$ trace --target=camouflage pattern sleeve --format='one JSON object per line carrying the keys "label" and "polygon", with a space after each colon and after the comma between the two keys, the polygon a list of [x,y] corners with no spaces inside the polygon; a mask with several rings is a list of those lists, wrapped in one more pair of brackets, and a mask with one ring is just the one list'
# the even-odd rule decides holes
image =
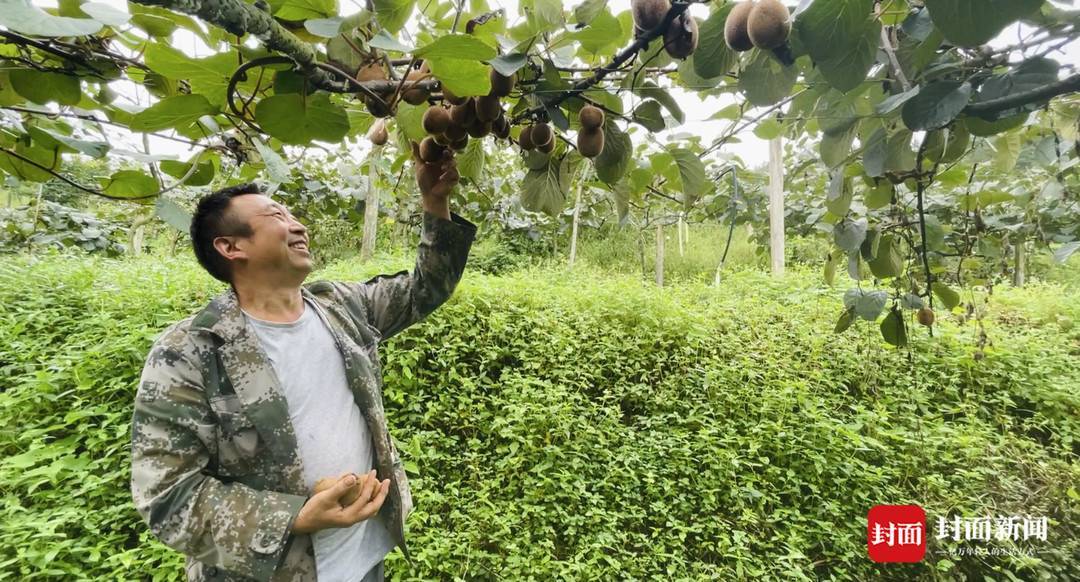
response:
{"label": "camouflage pattern sleeve", "polygon": [[391,275],[381,275],[363,283],[344,283],[347,294],[360,297],[367,315],[368,323],[378,331],[382,339],[386,339],[424,318],[449,298],[462,276],[477,226],[453,212],[449,221],[425,211],[417,259],[412,272],[404,271]]}
{"label": "camouflage pattern sleeve", "polygon": [[212,458],[216,466],[217,422],[206,399],[202,373],[180,346],[159,341],[152,348],[146,362],[135,400],[131,437],[131,490],[135,507],[155,536],[168,546],[208,565],[261,581],[269,581],[283,557],[292,525],[305,501],[304,496],[255,489],[239,483],[226,483],[210,474]]}

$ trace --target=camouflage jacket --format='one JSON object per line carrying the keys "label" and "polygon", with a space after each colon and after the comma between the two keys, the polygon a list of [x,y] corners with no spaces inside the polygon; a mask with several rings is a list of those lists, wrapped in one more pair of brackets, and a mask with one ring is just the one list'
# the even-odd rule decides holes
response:
{"label": "camouflage jacket", "polygon": [[[169,547],[185,554],[188,580],[314,581],[317,577],[311,535],[291,533],[292,524],[311,492],[305,488],[301,461],[284,393],[264,351],[243,316],[232,288],[213,299],[205,309],[165,329],[151,347],[136,394],[131,429],[131,489],[135,507],[156,537]],[[404,538],[406,518],[412,507],[411,494],[400,456],[389,433],[382,401],[381,367],[377,351],[378,343],[421,320],[449,298],[461,277],[477,227],[454,213],[449,221],[425,212],[415,268],[361,283],[320,281],[304,284],[300,291],[325,316],[344,361],[349,388],[371,431],[378,479],[391,479],[389,494],[379,512],[406,558],[412,563]]]}

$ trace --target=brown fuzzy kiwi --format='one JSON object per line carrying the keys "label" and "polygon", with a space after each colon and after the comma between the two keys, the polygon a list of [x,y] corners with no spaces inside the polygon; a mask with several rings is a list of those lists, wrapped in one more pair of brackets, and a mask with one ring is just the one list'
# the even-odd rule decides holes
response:
{"label": "brown fuzzy kiwi", "polygon": [[445,149],[444,147],[438,144],[434,137],[428,136],[421,141],[419,148],[419,153],[420,157],[424,162],[431,163],[435,163],[441,160]]}
{"label": "brown fuzzy kiwi", "polygon": [[684,12],[674,20],[665,32],[664,37],[665,49],[670,56],[677,59],[686,59],[696,50],[698,42],[698,23],[690,14]]}
{"label": "brown fuzzy kiwi", "polygon": [[368,110],[374,117],[383,118],[393,116],[394,112],[394,108],[387,104],[383,101],[372,97],[365,98],[365,103]]}
{"label": "brown fuzzy kiwi", "polygon": [[435,135],[444,133],[451,122],[449,111],[440,105],[433,105],[425,111],[422,121],[423,128],[428,134]]}
{"label": "brown fuzzy kiwi", "polygon": [[500,115],[493,123],[492,127],[492,131],[499,139],[507,139],[510,134],[510,124],[504,115]]}
{"label": "brown fuzzy kiwi", "polygon": [[469,137],[470,136],[466,135],[458,140],[453,141],[451,144],[451,148],[456,151],[460,151],[464,150],[467,146],[469,142]]}
{"label": "brown fuzzy kiwi", "polygon": [[[417,87],[413,87],[406,90],[402,93],[402,99],[408,103],[414,105],[418,105],[427,101],[429,94],[427,90]],[[411,82],[422,81],[430,75],[430,69],[425,61],[417,68],[411,69],[406,75],[406,85],[411,85]]]}
{"label": "brown fuzzy kiwi", "polygon": [[453,124],[465,127],[471,124],[475,117],[475,107],[471,98],[469,98],[464,103],[450,107],[450,116]]}
{"label": "brown fuzzy kiwi", "polygon": [[376,80],[384,80],[388,79],[386,71],[381,62],[376,62],[361,67],[356,74],[356,79],[361,82]]}
{"label": "brown fuzzy kiwi", "polygon": [[451,123],[444,132],[449,141],[452,142],[457,141],[468,135],[465,127],[452,123]]}
{"label": "brown fuzzy kiwi", "polygon": [[386,144],[388,140],[388,132],[386,128],[385,121],[382,119],[378,119],[373,124],[369,130],[367,136],[372,143],[377,146],[382,146]]}
{"label": "brown fuzzy kiwi", "polygon": [[586,158],[593,158],[599,155],[603,151],[604,145],[604,133],[602,129],[598,127],[592,128],[585,128],[580,131],[577,137],[577,144],[579,153]]}
{"label": "brown fuzzy kiwi", "polygon": [[442,134],[438,134],[432,136],[437,144],[445,147],[449,146],[452,140],[444,133]]}
{"label": "brown fuzzy kiwi", "polygon": [[791,29],[790,14],[788,8],[778,0],[758,0],[748,17],[747,30],[750,39],[754,46],[760,49],[768,50],[780,47],[787,41]]}
{"label": "brown fuzzy kiwi", "polygon": [[464,97],[459,97],[455,95],[444,85],[441,88],[443,99],[448,103],[452,105],[460,105],[464,103],[468,99]]}
{"label": "brown fuzzy kiwi", "polygon": [[466,131],[471,137],[478,138],[484,137],[490,133],[492,128],[492,122],[486,122],[476,119],[466,127]]}
{"label": "brown fuzzy kiwi", "polygon": [[750,13],[754,7],[754,3],[750,0],[745,0],[738,3],[732,8],[727,17],[725,23],[725,40],[728,46],[733,50],[739,52],[747,51],[755,47],[748,34],[748,21]]}
{"label": "brown fuzzy kiwi", "polygon": [[475,107],[475,112],[477,119],[483,122],[490,122],[495,120],[503,112],[500,104],[499,97],[492,95],[476,97],[474,101]]}
{"label": "brown fuzzy kiwi", "polygon": [[579,121],[582,127],[586,129],[593,129],[598,128],[604,124],[604,111],[594,105],[586,105],[579,111]]}
{"label": "brown fuzzy kiwi", "polygon": [[538,148],[554,140],[554,135],[549,125],[543,122],[541,122],[533,125],[530,135],[532,143]]}
{"label": "brown fuzzy kiwi", "polygon": [[518,142],[520,147],[524,150],[529,151],[535,148],[531,135],[533,127],[534,126],[530,125],[523,128],[519,136]]}
{"label": "brown fuzzy kiwi", "polygon": [[505,76],[492,69],[490,73],[491,90],[489,94],[496,97],[506,97],[510,95],[516,83],[516,73],[509,76]]}
{"label": "brown fuzzy kiwi", "polygon": [[933,325],[935,318],[935,314],[929,307],[924,307],[919,309],[917,313],[917,319],[920,324],[928,327]]}
{"label": "brown fuzzy kiwi", "polygon": [[632,10],[633,20],[637,29],[643,32],[649,31],[661,24],[666,14],[671,8],[671,4],[669,0],[632,0]]}
{"label": "brown fuzzy kiwi", "polygon": [[541,152],[546,154],[550,154],[554,150],[556,141],[554,137],[545,144],[536,146],[536,149]]}

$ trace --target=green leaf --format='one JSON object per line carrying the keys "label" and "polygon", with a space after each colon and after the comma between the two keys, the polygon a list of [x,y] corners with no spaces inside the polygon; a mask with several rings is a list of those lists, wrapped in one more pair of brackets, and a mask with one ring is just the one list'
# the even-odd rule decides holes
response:
{"label": "green leaf", "polygon": [[1080,241],[1075,241],[1064,244],[1053,252],[1053,260],[1059,264],[1063,264],[1067,262],[1071,255],[1079,249],[1080,249]]}
{"label": "green leaf", "polygon": [[299,21],[311,19],[329,18],[338,14],[337,0],[270,0],[274,16],[282,20]]}
{"label": "green leaf", "polygon": [[898,108],[917,95],[921,89],[921,85],[915,85],[909,90],[890,96],[878,103],[875,107],[875,112],[881,115],[886,115],[894,111]]}
{"label": "green leaf", "polygon": [[953,81],[937,81],[924,86],[919,93],[904,104],[902,111],[902,117],[906,126],[913,131],[923,131],[937,129],[945,126],[959,115],[970,101],[972,89],[971,85],[965,82]]}
{"label": "green leaf", "polygon": [[842,218],[848,211],[853,198],[853,193],[850,187],[850,181],[845,176],[842,168],[838,168],[832,171],[825,203],[827,211]]}
{"label": "green leaf", "polygon": [[995,37],[1009,24],[1034,13],[1043,5],[1043,0],[926,0],[925,3],[934,24],[951,43],[967,47],[974,47],[984,44]]}
{"label": "green leaf", "polygon": [[[1015,94],[1028,92],[1057,81],[1060,68],[1060,64],[1053,60],[1043,57],[1035,57],[1024,61],[1016,67],[1004,74],[990,77],[980,86],[979,91],[973,102],[979,102],[993,100]],[[1045,105],[1049,98],[993,114],[998,118],[1003,117],[1010,117],[1019,113],[1033,111]]]}
{"label": "green leaf", "polygon": [[531,170],[525,174],[521,188],[521,201],[524,208],[531,211],[544,212],[555,217],[563,208],[570,180],[569,175],[569,158],[561,159],[553,156],[548,156],[548,163],[538,169]]}
{"label": "green leaf", "polygon": [[398,105],[398,109],[395,118],[399,126],[410,140],[416,142],[420,142],[427,136],[427,132],[423,128],[423,116],[428,108],[426,104],[416,105],[412,105],[403,102]]}
{"label": "green leaf", "polygon": [[880,328],[882,336],[887,343],[899,347],[903,347],[907,345],[907,335],[905,323],[901,311],[893,309],[886,316],[881,323]]}
{"label": "green leaf", "polygon": [[[384,30],[381,30],[367,43],[372,47],[388,51],[410,53],[415,49],[403,44],[395,38],[391,36]],[[349,50],[355,52],[350,46]]]}
{"label": "green leaf", "polygon": [[427,62],[433,75],[454,94],[462,97],[486,95],[491,91],[490,77],[487,65],[477,61],[452,58],[427,58]]}
{"label": "green leaf", "polygon": [[136,170],[121,170],[116,172],[110,177],[102,180],[102,186],[105,193],[111,196],[126,198],[133,198],[147,196],[153,194],[159,190],[159,185],[153,177],[144,172]]}
{"label": "green leaf", "polygon": [[960,301],[959,294],[943,283],[936,282],[931,285],[933,294],[937,296],[948,311],[956,307]]}
{"label": "green leaf", "polygon": [[171,128],[185,128],[197,122],[201,116],[216,114],[217,110],[202,94],[184,94],[160,100],[152,106],[134,115],[129,126],[131,130],[138,132],[153,132]]}
{"label": "green leaf", "polygon": [[558,40],[577,41],[583,50],[594,55],[599,54],[606,54],[614,51],[623,34],[621,24],[609,11],[605,9],[589,23],[587,27],[565,36]]}
{"label": "green leaf", "polygon": [[496,71],[505,76],[509,76],[513,74],[521,68],[527,63],[527,56],[522,53],[510,53],[487,61]]}
{"label": "green leaf", "polygon": [[683,195],[684,207],[688,208],[699,198],[710,190],[712,185],[706,174],[706,169],[699,156],[688,148],[674,148],[669,151],[678,169]]}
{"label": "green leaf", "polygon": [[727,3],[715,11],[700,25],[698,46],[694,52],[693,67],[696,74],[704,78],[718,77],[729,72],[738,60],[737,54],[729,48],[724,38],[725,21],[734,4]]}
{"label": "green leaf", "polygon": [[9,79],[14,90],[20,95],[34,103],[43,104],[53,101],[62,105],[76,105],[80,102],[82,94],[78,77],[54,72],[40,71],[28,69],[15,69],[9,71]]}
{"label": "green leaf", "polygon": [[881,180],[880,184],[868,190],[864,197],[864,203],[868,209],[875,210],[891,204],[894,189],[892,184],[885,180]]}
{"label": "green leaf", "polygon": [[858,251],[863,241],[865,240],[867,231],[867,222],[864,218],[856,221],[844,220],[836,224],[833,229],[835,243],[842,249],[850,253]]}
{"label": "green leaf", "polygon": [[290,170],[286,161],[275,151],[265,144],[260,139],[256,138],[251,141],[258,151],[269,176],[271,181],[279,184],[288,182],[290,177]]}
{"label": "green leaf", "polygon": [[668,91],[656,85],[653,81],[647,80],[642,83],[636,88],[634,92],[644,98],[650,98],[655,100],[661,104],[678,124],[682,124],[685,120],[685,115],[675,99],[672,97]]}
{"label": "green leaf", "polygon": [[642,102],[633,112],[633,120],[652,132],[659,132],[665,129],[665,123],[661,111],[660,105],[657,101],[649,99]]}
{"label": "green leaf", "polygon": [[342,26],[345,22],[345,19],[341,17],[333,17],[329,18],[311,18],[304,21],[304,27],[309,33],[326,38],[334,38],[340,34]]}
{"label": "green leaf", "polygon": [[1022,144],[1022,136],[1017,132],[1011,132],[1002,134],[993,140],[992,144],[995,151],[994,160],[994,169],[1001,172],[1010,172],[1015,166],[1019,157]]}
{"label": "green leaf", "polygon": [[[5,172],[22,180],[41,182],[49,181],[55,177],[51,173],[23,160],[5,152],[0,155],[0,168]],[[34,162],[48,169],[55,170],[59,166],[60,158],[58,150],[53,148],[45,148],[38,146],[29,146],[21,139],[14,147],[15,153]]]}
{"label": "green leaf", "polygon": [[471,139],[463,152],[459,152],[456,156],[458,170],[461,177],[473,180],[480,180],[484,166],[486,157],[483,145],[483,140],[479,139]]}
{"label": "green leaf", "polygon": [[415,4],[415,0],[373,0],[377,22],[390,34],[395,34],[401,30],[411,15]]}
{"label": "green leaf", "polygon": [[854,306],[845,309],[841,314],[834,328],[834,333],[841,333],[847,330],[856,319]]}
{"label": "green leaf", "polygon": [[94,34],[101,30],[103,26],[101,22],[91,19],[54,16],[31,4],[26,0],[4,0],[0,5],[0,25],[13,31],[32,36],[55,37],[81,36]]}
{"label": "green leaf", "polygon": [[182,162],[175,160],[165,160],[160,163],[160,167],[163,172],[177,179],[180,179],[187,175],[193,164],[197,164],[195,171],[182,183],[186,186],[204,186],[211,183],[215,174],[215,169],[214,164],[211,160],[201,161],[198,159],[202,156],[197,155],[186,162]]}
{"label": "green leaf", "polygon": [[108,152],[111,146],[104,142],[82,140],[70,137],[48,129],[33,126],[28,128],[28,132],[33,140],[40,143],[45,149],[57,149],[70,152],[79,152],[95,158],[101,158]]}
{"label": "green leaf", "polygon": [[475,37],[465,34],[449,34],[438,38],[433,42],[414,51],[414,56],[428,58],[462,59],[482,61],[495,58],[497,54],[495,49]]}
{"label": "green leaf", "polygon": [[868,265],[875,277],[880,279],[896,277],[902,275],[903,261],[899,241],[894,235],[883,235],[879,244],[875,258],[868,261]]}
{"label": "green leaf", "polygon": [[853,308],[857,317],[870,321],[875,321],[884,308],[888,298],[888,294],[884,291],[877,290],[873,291],[866,291],[862,289],[854,288],[847,291],[843,298],[844,306],[850,309]]}
{"label": "green leaf", "polygon": [[190,225],[192,218],[190,213],[176,202],[164,196],[159,196],[155,201],[154,211],[157,216],[174,228],[182,233],[188,233],[190,229]]}
{"label": "green leaf", "polygon": [[632,160],[633,145],[628,135],[620,129],[608,116],[605,120],[603,128],[605,135],[605,142],[603,150],[594,160],[597,177],[602,181],[611,185],[615,184],[626,175]]}
{"label": "green leaf", "polygon": [[274,137],[287,144],[304,145],[314,140],[337,142],[349,132],[348,116],[342,107],[331,102],[327,93],[317,93],[306,97],[296,94],[273,95],[258,102],[255,112],[256,119],[261,127]]}
{"label": "green leaf", "polygon": [[793,87],[799,71],[796,67],[785,67],[768,53],[754,48],[748,63],[740,73],[738,85],[740,90],[751,104],[755,106],[764,106],[773,105],[789,95]]}
{"label": "green leaf", "polygon": [[863,165],[866,175],[870,177],[879,177],[884,175],[885,171],[885,165],[888,148],[887,134],[885,128],[878,128],[868,139],[863,154]]}
{"label": "green leaf", "polygon": [[[193,59],[181,52],[162,43],[150,43],[145,52],[145,64],[154,71],[170,79],[190,81],[192,92],[204,95],[209,102],[222,107],[226,102],[226,90],[230,78],[237,65],[237,53],[233,51],[219,53],[205,58]],[[238,85],[249,91],[253,89],[257,75],[250,75],[248,81],[242,82]]]}
{"label": "green leaf", "polygon": [[755,128],[753,132],[757,137],[763,140],[770,140],[780,136],[783,131],[783,127],[781,123],[773,118],[769,118],[760,122]]}
{"label": "green leaf", "polygon": [[994,121],[987,121],[981,118],[974,116],[967,116],[963,117],[964,124],[972,135],[980,137],[987,137],[999,134],[1022,126],[1026,121],[1029,115],[1027,112],[1010,117],[1008,117]]}
{"label": "green leaf", "polygon": [[914,170],[916,164],[915,153],[911,146],[912,132],[902,128],[890,135],[887,141],[885,164],[885,168],[886,172],[901,173]]}
{"label": "green leaf", "polygon": [[607,4],[607,0],[586,0],[574,9],[574,15],[575,21],[579,24],[588,24],[604,10]]}
{"label": "green leaf", "polygon": [[134,14],[131,19],[131,23],[144,31],[151,36],[160,39],[164,39],[171,35],[178,27],[177,23],[165,17],[149,14]]}
{"label": "green leaf", "polygon": [[85,2],[78,7],[86,14],[95,20],[109,26],[117,27],[125,24],[131,19],[131,15],[114,7],[104,3],[98,2]]}
{"label": "green leaf", "polygon": [[875,61],[879,43],[880,23],[873,15],[874,0],[817,0],[796,17],[794,28],[800,42],[806,49],[828,83],[838,90],[845,92],[853,90],[863,82]]}

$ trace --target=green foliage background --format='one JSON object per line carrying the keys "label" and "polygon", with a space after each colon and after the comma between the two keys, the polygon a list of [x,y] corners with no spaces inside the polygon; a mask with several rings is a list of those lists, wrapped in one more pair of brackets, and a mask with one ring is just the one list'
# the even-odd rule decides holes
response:
{"label": "green foliage background", "polygon": [[[548,267],[519,270],[497,277],[470,271],[452,299],[427,320],[383,345],[388,416],[411,476],[416,507],[408,533],[418,566],[412,570],[397,551],[388,557],[387,577],[398,579],[694,578],[911,579],[1077,579],[1080,548],[1080,439],[1080,293],[1049,283],[995,291],[984,324],[993,343],[982,362],[971,358],[977,326],[941,312],[933,340],[919,327],[909,352],[884,348],[876,325],[861,321],[843,335],[827,333],[841,307],[836,291],[821,286],[819,273],[797,269],[781,282],[751,271],[730,273],[720,290],[693,283],[662,289],[597,269],[558,270]],[[189,259],[145,257],[128,260],[9,256],[0,267],[0,579],[176,579],[182,577],[182,557],[155,540],[130,504],[129,457],[131,404],[147,348],[160,330],[203,306],[221,287]],[[875,565],[866,558],[865,515],[873,504],[923,505],[933,528],[937,516],[1046,515],[1050,540],[1031,543],[1037,558],[945,557],[946,546],[931,536],[928,559],[917,565]],[[398,260],[369,263],[339,262],[309,278],[357,279],[409,265]]]}

